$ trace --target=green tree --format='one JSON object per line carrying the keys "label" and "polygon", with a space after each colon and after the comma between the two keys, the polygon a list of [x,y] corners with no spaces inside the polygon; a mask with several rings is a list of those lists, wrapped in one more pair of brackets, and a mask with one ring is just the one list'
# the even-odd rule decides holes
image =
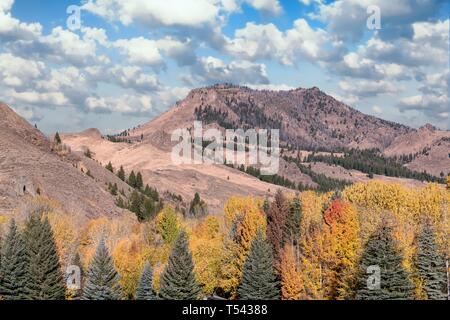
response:
{"label": "green tree", "polygon": [[113,261],[106,247],[104,240],[101,240],[99,244],[92,262],[89,267],[82,297],[83,300],[119,300],[121,297],[121,289],[119,283],[119,276],[114,266]]}
{"label": "green tree", "polygon": [[447,300],[447,289],[446,266],[444,258],[439,254],[435,243],[435,239],[432,227],[427,222],[421,232],[418,238],[418,247],[415,259],[415,264],[417,269],[417,273],[423,285],[423,288],[428,300]]}
{"label": "green tree", "polygon": [[206,203],[202,200],[201,199],[199,193],[195,193],[194,199],[191,201],[189,211],[189,215],[192,217],[199,218],[204,216],[207,215],[207,207]]}
{"label": "green tree", "polygon": [[57,131],[54,137],[54,141],[56,145],[60,145],[62,142],[60,136],[58,132]]}
{"label": "green tree", "polygon": [[131,187],[136,188],[136,175],[134,171],[131,171],[131,172],[128,179],[128,183]]}
{"label": "green tree", "polygon": [[105,167],[106,169],[113,173],[114,171],[114,169],[111,162],[109,162]]}
{"label": "green tree", "polygon": [[[403,258],[392,236],[392,228],[384,222],[370,237],[364,249],[361,261],[361,273],[358,285],[357,299],[362,300],[403,300],[412,299],[414,295],[413,290],[414,289],[407,272],[402,265]],[[371,274],[371,267],[375,273]]]}
{"label": "green tree", "polygon": [[122,166],[121,166],[117,174],[118,178],[122,180],[123,181],[125,181],[125,172]]}
{"label": "green tree", "polygon": [[143,180],[142,175],[139,171],[136,176],[136,180],[135,187],[136,188],[140,190],[143,189],[144,185],[143,184]]}
{"label": "green tree", "polygon": [[240,298],[246,300],[275,300],[279,299],[280,295],[279,283],[276,278],[275,271],[273,265],[273,257],[271,247],[264,238],[263,232],[259,230],[253,242],[248,256],[244,264],[242,278],[238,293]]}
{"label": "green tree", "polygon": [[136,299],[139,300],[157,300],[153,287],[153,272],[151,266],[149,262],[147,262],[144,267],[144,269],[140,279],[136,294]]}
{"label": "green tree", "polygon": [[157,229],[159,233],[162,237],[165,243],[171,245],[177,238],[180,232],[179,227],[179,223],[177,215],[173,208],[170,206],[166,206],[159,214],[157,218]]}
{"label": "green tree", "polygon": [[194,300],[200,298],[201,290],[196,278],[194,271],[194,265],[188,243],[188,237],[186,232],[182,231],[175,242],[167,265],[160,279],[160,290],[159,294],[162,299],[169,300]]}
{"label": "green tree", "polygon": [[37,214],[31,215],[26,224],[25,233],[24,232],[28,258],[28,271],[26,287],[27,294],[27,298],[31,300],[64,300],[66,289],[63,275],[60,264],[56,245],[51,227],[47,218],[43,219]]}
{"label": "green tree", "polygon": [[10,223],[9,230],[4,242],[1,254],[2,257],[0,267],[0,296],[6,300],[18,300],[26,298],[26,294],[25,285],[27,280],[28,258],[25,243],[22,236],[18,231],[14,219],[12,219]]}
{"label": "green tree", "polygon": [[300,227],[302,215],[301,208],[301,202],[299,197],[297,195],[290,204],[290,210],[287,217],[285,225],[283,229],[283,246],[287,243],[294,245],[292,246],[297,246],[300,236]]}

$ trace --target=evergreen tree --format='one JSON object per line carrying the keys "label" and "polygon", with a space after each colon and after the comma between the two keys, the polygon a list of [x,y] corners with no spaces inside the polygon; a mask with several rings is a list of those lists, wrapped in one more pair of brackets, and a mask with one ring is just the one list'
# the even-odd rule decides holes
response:
{"label": "evergreen tree", "polygon": [[[361,261],[361,273],[358,285],[357,299],[362,300],[405,300],[413,298],[413,286],[409,278],[407,271],[403,268],[402,261],[403,259],[401,253],[398,249],[392,235],[392,228],[386,224],[378,228],[370,237],[365,247]],[[370,266],[378,266],[380,271],[379,288],[377,284],[376,274],[368,274]]]}
{"label": "evergreen tree", "polygon": [[142,175],[139,171],[136,176],[136,180],[135,187],[136,188],[140,190],[143,189],[144,185],[143,187],[143,180]]}
{"label": "evergreen tree", "polygon": [[201,289],[196,279],[192,257],[192,255],[189,249],[187,232],[182,231],[179,235],[175,242],[167,265],[161,277],[160,284],[160,290],[159,294],[162,299],[169,300],[195,300],[199,298],[201,293]]}
{"label": "evergreen tree", "polygon": [[62,142],[60,136],[58,132],[56,132],[54,139],[54,141],[56,145],[60,145]]}
{"label": "evergreen tree", "polygon": [[2,257],[0,267],[0,296],[6,300],[20,300],[26,298],[26,293],[25,286],[27,279],[28,260],[25,243],[22,236],[18,231],[14,219],[12,219],[10,224],[8,233],[2,247]]}
{"label": "evergreen tree", "polygon": [[123,181],[125,181],[125,172],[122,166],[121,166],[117,174],[118,178],[122,180]]}
{"label": "evergreen tree", "polygon": [[146,262],[143,272],[140,279],[136,294],[136,299],[139,300],[156,300],[157,298],[154,292],[153,287],[153,274],[152,269],[150,263]]}
{"label": "evergreen tree", "polygon": [[89,267],[82,297],[83,300],[119,300],[121,297],[121,289],[119,283],[119,276],[114,267],[113,261],[106,247],[104,240],[101,240],[98,246],[94,257]]}
{"label": "evergreen tree", "polygon": [[447,300],[447,289],[446,266],[444,258],[438,254],[432,227],[427,223],[423,228],[421,233],[418,238],[418,246],[415,261],[418,275],[423,284],[423,288],[428,300]]}
{"label": "evergreen tree", "polygon": [[113,173],[114,171],[114,169],[111,162],[109,162],[105,167],[106,169]]}
{"label": "evergreen tree", "polygon": [[131,171],[131,172],[128,179],[128,183],[131,187],[136,188],[136,175],[134,171]]}
{"label": "evergreen tree", "polygon": [[280,294],[279,283],[276,278],[275,271],[273,267],[273,257],[271,248],[264,238],[263,233],[259,230],[253,242],[248,256],[243,267],[243,273],[241,283],[238,292],[240,298],[247,300],[276,300],[280,298]]}
{"label": "evergreen tree", "polygon": [[192,217],[199,218],[204,216],[207,215],[207,207],[206,203],[202,200],[201,199],[199,194],[195,193],[194,199],[191,202],[189,210],[189,215]]}
{"label": "evergreen tree", "polygon": [[286,221],[283,231],[283,245],[287,243],[296,246],[298,243],[300,236],[300,225],[302,216],[301,207],[301,202],[299,197],[297,195],[292,201],[290,205],[290,210],[288,215]]}
{"label": "evergreen tree", "polygon": [[29,263],[26,287],[27,294],[27,298],[31,300],[64,300],[66,291],[64,279],[61,268],[58,254],[52,230],[48,219],[41,219],[40,215],[34,214],[27,221],[25,232],[25,239]]}

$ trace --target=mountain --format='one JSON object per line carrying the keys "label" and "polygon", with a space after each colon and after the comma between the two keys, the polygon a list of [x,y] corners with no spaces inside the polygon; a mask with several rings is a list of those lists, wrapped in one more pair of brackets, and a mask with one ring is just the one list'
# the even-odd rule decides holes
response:
{"label": "mountain", "polygon": [[300,149],[319,149],[333,151],[343,148],[358,148],[362,149],[375,148],[382,150],[388,147],[396,137],[413,132],[411,128],[364,114],[338,101],[317,88],[282,91],[253,90],[246,87],[227,85],[217,85],[212,87],[192,90],[188,96],[171,110],[152,121],[132,131],[130,136],[138,136],[142,134],[151,140],[156,141],[156,145],[166,145],[171,132],[176,128],[192,126],[194,120],[201,120],[205,123],[218,125],[222,127],[280,129],[280,138],[284,144]]}
{"label": "mountain", "polygon": [[[104,188],[105,181],[99,180],[100,172],[106,176],[109,172],[94,161],[89,162],[85,157],[74,154],[67,150],[54,150],[53,143],[38,130],[18,115],[5,104],[0,103],[0,213],[11,214],[16,208],[25,203],[34,196],[39,194],[58,201],[63,210],[85,217],[112,216],[123,214],[124,210],[118,208],[115,204],[114,199]],[[81,167],[86,173],[89,167],[94,179],[82,172]],[[111,173],[111,179],[116,178]]]}

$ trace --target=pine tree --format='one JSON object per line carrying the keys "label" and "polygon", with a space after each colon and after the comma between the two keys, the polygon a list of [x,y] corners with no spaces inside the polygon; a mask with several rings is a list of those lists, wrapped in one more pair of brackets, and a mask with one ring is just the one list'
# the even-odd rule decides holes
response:
{"label": "pine tree", "polygon": [[105,167],[106,169],[113,173],[114,171],[114,169],[111,162],[109,162]]}
{"label": "pine tree", "polygon": [[61,268],[58,254],[52,230],[48,219],[41,219],[40,215],[35,214],[30,217],[27,222],[25,232],[25,238],[28,257],[29,261],[26,288],[27,294],[27,298],[33,300],[64,300],[66,291],[64,279]]}
{"label": "pine tree", "polygon": [[0,296],[6,300],[21,300],[26,298],[26,294],[25,285],[27,280],[28,258],[24,240],[22,236],[18,231],[14,219],[12,219],[10,224],[8,233],[2,247],[2,258],[0,266]]}
{"label": "pine tree", "polygon": [[131,187],[136,188],[136,175],[134,171],[131,171],[131,172],[128,179],[128,183]]}
{"label": "pine tree", "polygon": [[421,233],[418,238],[418,247],[415,262],[418,275],[423,284],[423,288],[425,292],[427,299],[432,300],[447,300],[447,290],[446,267],[445,261],[443,257],[439,255],[436,246],[432,227],[427,223],[423,228]]}
{"label": "pine tree", "polygon": [[98,246],[94,257],[87,273],[87,277],[82,297],[83,300],[119,300],[121,297],[121,289],[119,283],[119,276],[114,267],[113,261],[106,247],[104,240],[101,240]]}
{"label": "pine tree", "polygon": [[125,181],[125,172],[122,166],[121,166],[117,174],[118,178],[122,180],[123,181]]}
{"label": "pine tree", "polygon": [[195,193],[194,199],[191,202],[189,210],[189,215],[192,217],[199,218],[204,216],[207,215],[207,207],[206,203],[202,200],[201,199],[199,194]]}
{"label": "pine tree", "polygon": [[199,298],[201,293],[201,289],[196,279],[192,257],[188,244],[188,237],[186,232],[182,231],[175,242],[167,265],[160,279],[160,290],[159,294],[162,299],[171,300],[195,300]]}
{"label": "pine tree", "polygon": [[301,209],[301,202],[299,197],[295,197],[290,205],[290,210],[288,215],[286,221],[283,231],[283,244],[290,244],[296,246],[299,240],[300,236],[300,232],[301,214],[302,216]]}
{"label": "pine tree", "polygon": [[136,294],[136,299],[139,300],[156,300],[157,298],[154,292],[153,287],[153,274],[152,269],[150,263],[147,262],[144,267],[144,269],[140,279]]}
{"label": "pine tree", "polygon": [[143,184],[143,180],[142,175],[139,171],[136,176],[136,180],[135,187],[136,188],[140,190],[142,189],[144,185]]}
{"label": "pine tree", "polygon": [[58,132],[56,132],[54,139],[54,141],[56,145],[60,145],[62,142],[60,136]]}
{"label": "pine tree", "polygon": [[[361,264],[361,273],[358,286],[357,299],[362,300],[408,300],[413,298],[413,286],[409,278],[407,271],[403,268],[402,261],[402,256],[392,236],[392,228],[387,225],[383,225],[376,230],[370,237],[364,249]],[[377,286],[377,278],[373,283],[369,277],[376,277],[377,275],[372,275],[368,274],[368,267],[375,266],[380,269],[379,288]]]}
{"label": "pine tree", "polygon": [[266,241],[263,234],[260,229],[257,234],[252,244],[250,252],[245,262],[243,270],[243,274],[240,286],[238,292],[240,298],[246,300],[277,300],[280,296],[279,283],[276,278],[275,271],[273,267],[273,259],[271,247]]}

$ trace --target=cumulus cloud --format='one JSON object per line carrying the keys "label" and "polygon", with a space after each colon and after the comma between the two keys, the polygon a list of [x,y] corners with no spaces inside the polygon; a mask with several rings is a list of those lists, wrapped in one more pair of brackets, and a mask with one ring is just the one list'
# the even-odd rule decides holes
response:
{"label": "cumulus cloud", "polygon": [[323,1],[319,2],[317,13],[310,16],[327,24],[328,30],[343,39],[356,41],[361,39],[368,31],[366,23],[369,16],[366,9],[370,6],[376,6],[380,8],[382,19],[382,28],[379,33],[383,39],[392,39],[402,37],[411,38],[413,31],[411,23],[428,20],[432,16],[438,13],[442,4],[446,0],[399,0],[395,1],[389,0],[340,0],[328,3]]}
{"label": "cumulus cloud", "polygon": [[[232,55],[250,60],[267,59],[274,59],[285,65],[293,65],[301,57],[314,62],[330,59],[335,53],[333,46],[337,48],[339,44],[334,42],[327,32],[319,28],[313,29],[305,19],[299,19],[294,22],[293,28],[287,30],[282,32],[273,23],[262,25],[251,22],[246,24],[245,28],[236,30],[234,39],[227,39],[226,50]],[[328,50],[324,49],[328,46]]]}
{"label": "cumulus cloud", "polygon": [[344,80],[339,82],[339,87],[347,93],[361,97],[371,97],[383,94],[390,94],[399,93],[402,89],[390,82],[382,80],[378,81],[362,80],[358,81],[357,85],[352,81],[348,81]]}
{"label": "cumulus cloud", "polygon": [[183,81],[191,85],[198,83],[208,84],[223,83],[221,82],[240,83],[265,84],[269,84],[268,76],[266,70],[266,66],[263,64],[258,64],[243,60],[241,61],[233,61],[228,64],[221,60],[211,56],[200,58],[195,65],[191,67],[191,74],[183,78]]}
{"label": "cumulus cloud", "polygon": [[265,12],[273,14],[280,14],[282,12],[282,8],[278,0],[244,0],[244,2],[250,5],[256,9]]}
{"label": "cumulus cloud", "polygon": [[157,66],[161,66],[165,65],[165,61],[164,56],[167,56],[176,59],[180,65],[184,65],[189,64],[196,60],[189,41],[181,42],[170,37],[154,40],[147,39],[143,37],[137,37],[139,38],[121,39],[114,42],[113,46],[119,49],[121,54],[127,57],[129,63],[142,65]]}

